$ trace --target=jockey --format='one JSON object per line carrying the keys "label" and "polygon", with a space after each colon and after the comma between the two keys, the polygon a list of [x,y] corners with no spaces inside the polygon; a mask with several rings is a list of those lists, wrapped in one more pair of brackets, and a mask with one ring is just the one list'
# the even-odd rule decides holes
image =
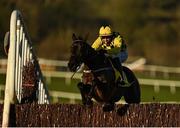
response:
{"label": "jockey", "polygon": [[121,76],[120,84],[124,85],[128,83],[126,79],[125,81],[125,77],[124,74],[122,70],[122,66],[121,63],[125,62],[127,60],[128,56],[127,47],[121,35],[117,32],[112,32],[110,26],[102,26],[99,31],[99,36],[92,45],[92,49],[93,48],[98,51],[100,50],[105,51],[108,56],[109,56],[112,63],[116,70],[119,71],[119,72]]}

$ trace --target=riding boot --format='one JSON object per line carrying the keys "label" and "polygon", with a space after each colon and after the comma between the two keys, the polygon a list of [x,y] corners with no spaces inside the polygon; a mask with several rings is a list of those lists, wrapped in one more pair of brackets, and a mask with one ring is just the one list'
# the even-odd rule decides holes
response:
{"label": "riding boot", "polygon": [[118,70],[121,76],[120,83],[121,85],[125,85],[125,79],[123,73],[123,68],[120,61],[119,62],[119,58],[116,58],[112,59],[113,64],[116,69],[117,70]]}

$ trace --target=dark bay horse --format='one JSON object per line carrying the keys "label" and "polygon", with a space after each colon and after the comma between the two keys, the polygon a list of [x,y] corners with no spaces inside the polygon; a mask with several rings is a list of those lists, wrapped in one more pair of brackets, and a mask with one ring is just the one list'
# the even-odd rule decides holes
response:
{"label": "dark bay horse", "polygon": [[113,109],[114,107],[115,102],[119,101],[123,95],[126,102],[127,103],[140,103],[140,88],[139,83],[137,79],[131,70],[126,67],[123,66],[123,71],[125,74],[129,83],[132,83],[131,86],[125,87],[120,87],[116,85],[117,83],[115,73],[115,71],[110,60],[102,52],[96,51],[82,38],[78,36],[77,38],[75,34],[73,34],[72,39],[73,39],[71,47],[71,55],[68,64],[70,71],[75,72],[76,72],[78,66],[79,67],[83,62],[90,69],[93,75],[92,85],[84,85],[81,81],[78,85],[78,86],[80,90],[82,98],[82,101],[84,105],[92,105],[92,100],[90,99],[94,98],[97,102],[102,103],[104,104],[103,109],[104,110]]}

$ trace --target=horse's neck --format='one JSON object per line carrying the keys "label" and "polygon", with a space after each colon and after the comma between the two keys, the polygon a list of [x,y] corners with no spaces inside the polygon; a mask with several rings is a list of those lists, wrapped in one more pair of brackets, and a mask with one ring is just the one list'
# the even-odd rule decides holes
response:
{"label": "horse's neck", "polygon": [[105,63],[105,57],[102,55],[98,54],[98,52],[93,49],[90,45],[86,44],[84,44],[83,49],[84,53],[83,51],[83,60],[86,65],[92,70],[94,70],[105,67],[109,64]]}
{"label": "horse's neck", "polygon": [[84,43],[82,47],[82,53],[84,62],[85,61],[91,58],[92,58],[92,57],[97,55],[97,53],[89,44],[85,43]]}

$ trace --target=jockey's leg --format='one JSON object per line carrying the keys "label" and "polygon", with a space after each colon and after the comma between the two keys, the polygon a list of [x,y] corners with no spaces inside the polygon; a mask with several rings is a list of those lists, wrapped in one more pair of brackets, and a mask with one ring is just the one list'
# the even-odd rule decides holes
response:
{"label": "jockey's leg", "polygon": [[118,70],[121,76],[121,79],[120,84],[124,85],[125,83],[125,78],[124,77],[122,65],[119,59],[120,58],[115,57],[117,58],[113,58],[112,60],[113,64],[116,69],[117,70]]}
{"label": "jockey's leg", "polygon": [[121,79],[120,84],[123,85],[128,84],[128,83],[125,79],[126,75],[125,77],[123,71],[122,63],[126,61],[128,57],[128,53],[126,49],[125,51],[122,51],[113,58],[112,61],[114,66],[119,72],[121,76]]}

